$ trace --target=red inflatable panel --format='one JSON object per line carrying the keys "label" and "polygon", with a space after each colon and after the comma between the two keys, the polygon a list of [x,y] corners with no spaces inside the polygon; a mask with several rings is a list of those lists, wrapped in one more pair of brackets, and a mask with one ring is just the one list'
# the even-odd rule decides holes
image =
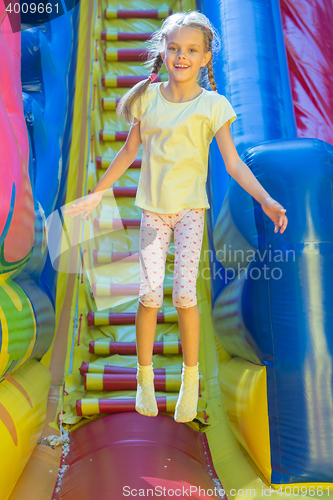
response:
{"label": "red inflatable panel", "polygon": [[[93,499],[104,500],[120,500],[124,498],[140,497],[139,489],[145,492],[149,489],[154,491],[155,495],[147,493],[141,498],[156,498],[158,490],[160,498],[188,498],[196,499],[209,498],[214,499],[221,498],[218,493],[222,487],[213,468],[205,434],[195,431],[185,424],[176,423],[172,418],[160,414],[155,417],[146,417],[136,413],[125,412],[106,416],[90,422],[70,434],[70,450],[63,463],[66,467],[57,493],[53,496],[53,500],[89,500]],[[199,486],[202,490],[199,497]]]}
{"label": "red inflatable panel", "polygon": [[317,0],[313,2],[309,0],[280,0],[281,10],[286,49],[287,53],[290,79],[298,134],[299,137],[314,138],[320,139],[333,144],[333,41],[332,37],[333,15],[332,0]]}

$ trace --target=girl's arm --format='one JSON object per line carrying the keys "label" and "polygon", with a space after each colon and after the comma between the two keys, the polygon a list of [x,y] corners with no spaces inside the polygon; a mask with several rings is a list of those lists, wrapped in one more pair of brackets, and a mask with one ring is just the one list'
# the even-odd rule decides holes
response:
{"label": "girl's arm", "polygon": [[254,198],[261,204],[263,210],[271,219],[275,225],[275,232],[278,232],[280,225],[282,234],[285,229],[288,222],[283,206],[273,199],[263,187],[246,164],[241,159],[238,154],[231,135],[228,121],[216,132],[215,136],[228,173]]}
{"label": "girl's arm", "polygon": [[93,189],[90,194],[86,196],[71,207],[63,212],[63,214],[67,214],[71,217],[75,217],[81,213],[85,212],[82,219],[88,218],[89,215],[92,211],[101,201],[104,193],[112,186],[134,161],[137,157],[141,144],[140,125],[140,121],[134,118],[134,122],[131,128],[125,143],[112,162],[103,176]]}
{"label": "girl's arm", "polygon": [[110,188],[136,159],[140,148],[141,143],[140,126],[140,122],[134,117],[134,122],[127,137],[127,139],[123,147],[121,148],[103,176],[93,189],[91,193],[104,192]]}

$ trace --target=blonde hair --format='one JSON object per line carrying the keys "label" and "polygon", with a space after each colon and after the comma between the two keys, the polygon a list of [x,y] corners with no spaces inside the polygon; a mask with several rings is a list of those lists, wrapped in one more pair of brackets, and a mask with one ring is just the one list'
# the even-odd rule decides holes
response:
{"label": "blonde hair", "polygon": [[[216,84],[213,69],[213,54],[219,50],[220,43],[218,34],[213,25],[205,15],[197,11],[191,11],[187,12],[178,12],[173,14],[165,19],[160,29],[153,33],[148,42],[147,60],[143,63],[146,67],[151,69],[151,73],[158,74],[163,64],[161,53],[165,48],[165,43],[167,35],[176,27],[188,27],[200,30],[202,32],[204,40],[204,52],[212,51],[212,57],[205,67],[202,67],[199,72],[200,78],[202,82],[206,87],[208,82],[212,90],[216,91]],[[120,100],[117,106],[117,112],[118,118],[122,114],[127,122],[131,123],[133,116],[131,110],[134,103],[147,89],[151,82],[150,77],[134,85]]]}

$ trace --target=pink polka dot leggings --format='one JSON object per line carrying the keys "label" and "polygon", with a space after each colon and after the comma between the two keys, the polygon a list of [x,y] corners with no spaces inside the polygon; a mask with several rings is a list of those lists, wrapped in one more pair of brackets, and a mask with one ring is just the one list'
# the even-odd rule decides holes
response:
{"label": "pink polka dot leggings", "polygon": [[141,278],[139,297],[139,302],[147,307],[161,308],[163,301],[163,288],[166,259],[173,232],[174,236],[175,255],[172,300],[174,306],[178,308],[188,308],[197,305],[196,288],[196,283],[204,229],[205,208],[198,209],[185,209],[176,214],[159,214],[143,209],[141,218],[139,251]]}

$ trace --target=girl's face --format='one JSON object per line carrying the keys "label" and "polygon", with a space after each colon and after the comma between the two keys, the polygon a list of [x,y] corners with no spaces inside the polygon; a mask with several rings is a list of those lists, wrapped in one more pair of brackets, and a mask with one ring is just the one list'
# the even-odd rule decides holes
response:
{"label": "girl's face", "polygon": [[193,83],[196,81],[200,68],[205,66],[209,61],[211,57],[211,52],[204,52],[204,40],[203,35],[199,30],[188,27],[177,27],[167,35],[165,43],[165,51],[161,53],[162,58],[167,68],[169,74],[169,78],[181,83]]}

